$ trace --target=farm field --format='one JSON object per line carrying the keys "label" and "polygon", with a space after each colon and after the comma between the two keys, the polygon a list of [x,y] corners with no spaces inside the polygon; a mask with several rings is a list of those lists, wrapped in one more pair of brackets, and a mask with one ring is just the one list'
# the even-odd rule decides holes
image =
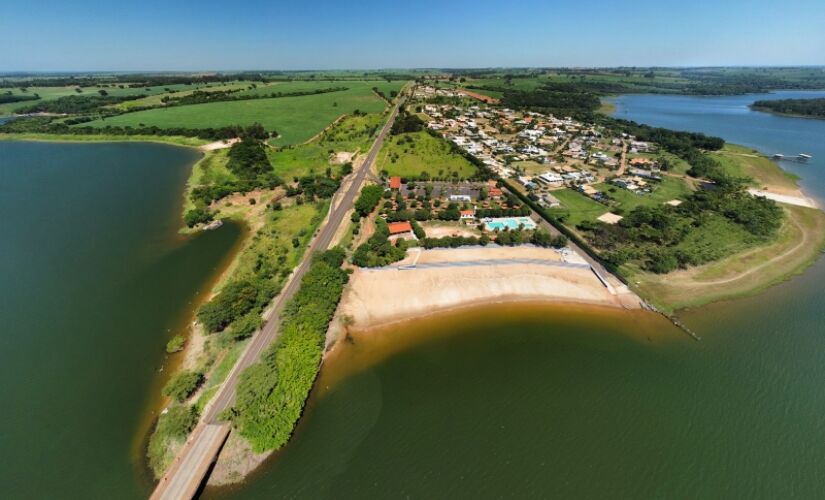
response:
{"label": "farm field", "polygon": [[[141,95],[152,96],[169,93],[167,89],[178,91],[192,91],[198,88],[206,87],[206,85],[169,85],[149,87],[129,88],[124,83],[124,89],[116,86],[104,86],[80,87],[81,92],[76,92],[77,86],[43,87],[34,86],[26,88],[26,93],[19,88],[0,89],[1,92],[11,91],[13,95],[29,95],[38,94],[42,99],[36,100],[12,103],[0,104],[0,116],[12,114],[18,109],[49,100],[54,100],[66,96],[83,96],[98,95],[99,90],[104,90],[110,95],[116,96],[131,95]],[[214,88],[219,84],[212,84]],[[161,98],[158,97],[158,104]]]}
{"label": "farm field", "polygon": [[306,96],[219,102],[161,108],[124,114],[83,124],[91,127],[120,126],[126,127],[155,126],[163,128],[181,127],[186,128],[216,128],[234,125],[249,125],[260,122],[268,131],[275,131],[280,135],[269,142],[277,146],[300,143],[311,138],[341,115],[350,114],[357,110],[369,113],[382,112],[387,104],[375,94],[368,85],[362,85],[345,91]]}
{"label": "farm field", "polygon": [[258,96],[276,93],[309,92],[321,89],[326,89],[338,87],[345,87],[351,90],[361,90],[365,89],[370,90],[375,87],[382,91],[389,99],[391,91],[399,91],[406,83],[406,81],[395,81],[389,82],[382,80],[345,81],[337,80],[315,80],[309,81],[304,80],[298,81],[272,82],[266,85],[259,84],[256,88],[239,92],[237,96],[244,96],[253,95]]}
{"label": "farm field", "polygon": [[420,131],[392,136],[386,140],[377,161],[377,168],[379,172],[386,171],[387,175],[413,179],[419,179],[423,173],[431,179],[467,179],[476,173],[476,167],[460,154],[453,152],[450,143],[442,139],[434,137],[424,131]]}

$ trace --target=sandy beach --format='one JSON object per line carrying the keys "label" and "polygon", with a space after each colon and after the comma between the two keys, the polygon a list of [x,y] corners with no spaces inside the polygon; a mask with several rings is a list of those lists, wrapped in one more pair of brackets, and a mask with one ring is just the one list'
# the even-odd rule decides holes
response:
{"label": "sandy beach", "polygon": [[479,304],[524,301],[569,302],[635,309],[640,307],[640,299],[625,287],[607,289],[579,256],[554,250],[529,246],[513,247],[490,246],[452,249],[410,250],[407,257],[396,265],[375,269],[355,269],[338,311],[341,317],[346,317],[352,329],[359,330]]}

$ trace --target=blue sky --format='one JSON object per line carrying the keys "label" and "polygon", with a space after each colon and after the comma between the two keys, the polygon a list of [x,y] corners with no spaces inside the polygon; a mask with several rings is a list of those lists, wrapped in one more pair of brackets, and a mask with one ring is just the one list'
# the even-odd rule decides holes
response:
{"label": "blue sky", "polygon": [[414,2],[338,1],[192,1],[0,0],[0,71],[317,69],[439,67],[671,65],[825,65],[825,0],[725,0],[557,1],[419,0]]}

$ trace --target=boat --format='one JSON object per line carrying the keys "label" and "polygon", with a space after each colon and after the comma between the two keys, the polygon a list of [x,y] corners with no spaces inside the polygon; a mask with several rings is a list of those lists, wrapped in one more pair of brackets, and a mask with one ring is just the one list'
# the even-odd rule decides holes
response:
{"label": "boat", "polygon": [[807,154],[800,153],[798,156],[799,159],[803,160],[807,160],[812,158],[812,156]]}
{"label": "boat", "polygon": [[780,160],[784,159],[784,154],[778,153],[777,153],[772,156],[773,159]]}

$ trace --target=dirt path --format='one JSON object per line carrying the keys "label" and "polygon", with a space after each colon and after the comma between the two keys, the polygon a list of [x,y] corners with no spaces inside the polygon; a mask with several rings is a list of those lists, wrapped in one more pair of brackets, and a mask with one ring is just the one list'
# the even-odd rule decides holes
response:
{"label": "dirt path", "polygon": [[617,172],[617,176],[621,177],[625,173],[627,164],[627,142],[622,140],[622,149],[619,169]]}
{"label": "dirt path", "polygon": [[[802,248],[810,243],[810,236],[799,224],[793,217],[790,222],[802,233],[802,237],[799,243],[781,254],[776,256],[761,264],[729,278],[720,279],[709,281],[697,281],[696,286],[718,285],[730,283],[742,279],[763,269],[785,259],[789,256],[797,252]],[[758,248],[753,251],[739,255],[740,258],[764,249]]]}

